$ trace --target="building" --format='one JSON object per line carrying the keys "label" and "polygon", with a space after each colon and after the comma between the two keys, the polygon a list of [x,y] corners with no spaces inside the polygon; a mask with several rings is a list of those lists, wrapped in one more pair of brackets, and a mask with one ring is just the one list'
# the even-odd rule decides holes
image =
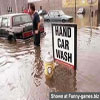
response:
{"label": "building", "polygon": [[62,0],[62,3],[63,7],[66,7],[64,8],[69,7],[75,7],[75,1],[76,3],[76,7],[89,7],[92,2],[93,7],[94,6],[97,6],[98,4],[98,0]]}
{"label": "building", "polygon": [[62,9],[62,0],[42,0],[38,2],[35,2],[36,8],[37,9],[41,8],[40,7],[40,6],[44,7],[42,8],[48,10],[46,11],[51,10],[58,9]]}
{"label": "building", "polygon": [[21,11],[27,7],[27,0],[0,0],[0,15],[3,14],[14,13],[19,12],[23,12]]}
{"label": "building", "polygon": [[[80,7],[84,7],[88,13],[90,4],[87,2],[89,0],[37,0],[37,1],[35,0],[37,2],[34,2],[36,6],[36,9],[39,10],[41,5],[42,7],[42,8],[48,11],[48,10],[61,9],[66,13],[68,13],[72,14],[74,12],[75,8],[75,1],[76,1],[76,5],[77,9]],[[12,13],[18,12],[22,12],[23,9],[27,8],[28,4],[28,2],[29,0],[0,0],[0,14],[5,14],[13,12]],[[97,10],[98,8],[98,0],[92,0],[97,2],[92,5],[96,7],[94,7],[95,9],[93,10]],[[34,0],[30,0],[32,1],[34,1]]]}

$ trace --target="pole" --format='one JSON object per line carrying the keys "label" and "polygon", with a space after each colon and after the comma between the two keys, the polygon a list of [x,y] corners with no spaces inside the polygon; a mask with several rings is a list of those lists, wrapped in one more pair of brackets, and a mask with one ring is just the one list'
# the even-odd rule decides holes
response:
{"label": "pole", "polygon": [[90,23],[91,33],[92,35],[92,29],[93,21],[93,17],[92,4],[93,4],[92,0],[91,0],[90,7]]}
{"label": "pole", "polygon": [[99,26],[100,24],[100,0],[98,0],[98,7],[97,18],[97,26]]}
{"label": "pole", "polygon": [[98,10],[100,13],[100,0],[98,0]]}
{"label": "pole", "polygon": [[76,0],[75,1],[75,22],[76,20]]}
{"label": "pole", "polygon": [[15,1],[16,13],[18,12],[17,1],[18,0],[15,0]]}

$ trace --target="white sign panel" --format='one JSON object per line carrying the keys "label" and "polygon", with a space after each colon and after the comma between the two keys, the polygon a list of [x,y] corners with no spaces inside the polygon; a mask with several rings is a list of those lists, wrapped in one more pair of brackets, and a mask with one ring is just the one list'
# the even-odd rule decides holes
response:
{"label": "white sign panel", "polygon": [[72,67],[72,68],[76,69],[76,65],[77,59],[76,54],[77,56],[77,25],[75,24],[52,24],[52,31],[53,47],[53,51],[54,59],[59,62],[61,62],[67,65],[68,66]]}

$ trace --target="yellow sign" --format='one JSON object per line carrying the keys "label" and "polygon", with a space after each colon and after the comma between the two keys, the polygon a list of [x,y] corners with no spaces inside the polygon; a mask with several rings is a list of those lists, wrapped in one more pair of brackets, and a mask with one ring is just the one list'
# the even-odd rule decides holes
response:
{"label": "yellow sign", "polygon": [[[64,8],[69,7],[75,7],[75,0],[62,0],[62,3]],[[89,4],[87,0],[76,0],[76,7],[84,7],[89,6]],[[97,2],[92,5],[97,5],[98,4],[98,0],[96,1]]]}

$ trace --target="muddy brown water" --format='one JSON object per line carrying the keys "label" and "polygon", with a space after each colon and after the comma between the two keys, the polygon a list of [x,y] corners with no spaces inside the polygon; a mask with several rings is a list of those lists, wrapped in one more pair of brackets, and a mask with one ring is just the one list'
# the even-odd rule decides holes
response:
{"label": "muddy brown water", "polygon": [[[77,71],[75,71],[71,69],[61,65],[57,65],[53,78],[50,80],[46,80],[44,73],[44,68],[43,63],[46,53],[50,51],[52,54],[52,40],[51,25],[52,24],[48,23],[43,24],[45,25],[46,36],[42,37],[41,40],[41,46],[39,47],[35,47],[33,43],[33,39],[32,38],[28,40],[24,41],[25,40],[19,40],[18,39],[16,43],[10,43],[6,40],[2,38],[0,38],[0,100],[48,100],[49,96],[49,92],[53,92],[51,91],[58,92],[100,92],[100,78],[99,80],[100,72],[100,29],[97,28],[98,24],[96,15],[93,19],[93,21],[91,24],[90,21],[89,16],[77,16],[76,23],[77,21],[78,27],[78,51],[77,59],[78,59],[77,63],[78,63],[77,67]],[[92,31],[91,29],[92,26]]]}

